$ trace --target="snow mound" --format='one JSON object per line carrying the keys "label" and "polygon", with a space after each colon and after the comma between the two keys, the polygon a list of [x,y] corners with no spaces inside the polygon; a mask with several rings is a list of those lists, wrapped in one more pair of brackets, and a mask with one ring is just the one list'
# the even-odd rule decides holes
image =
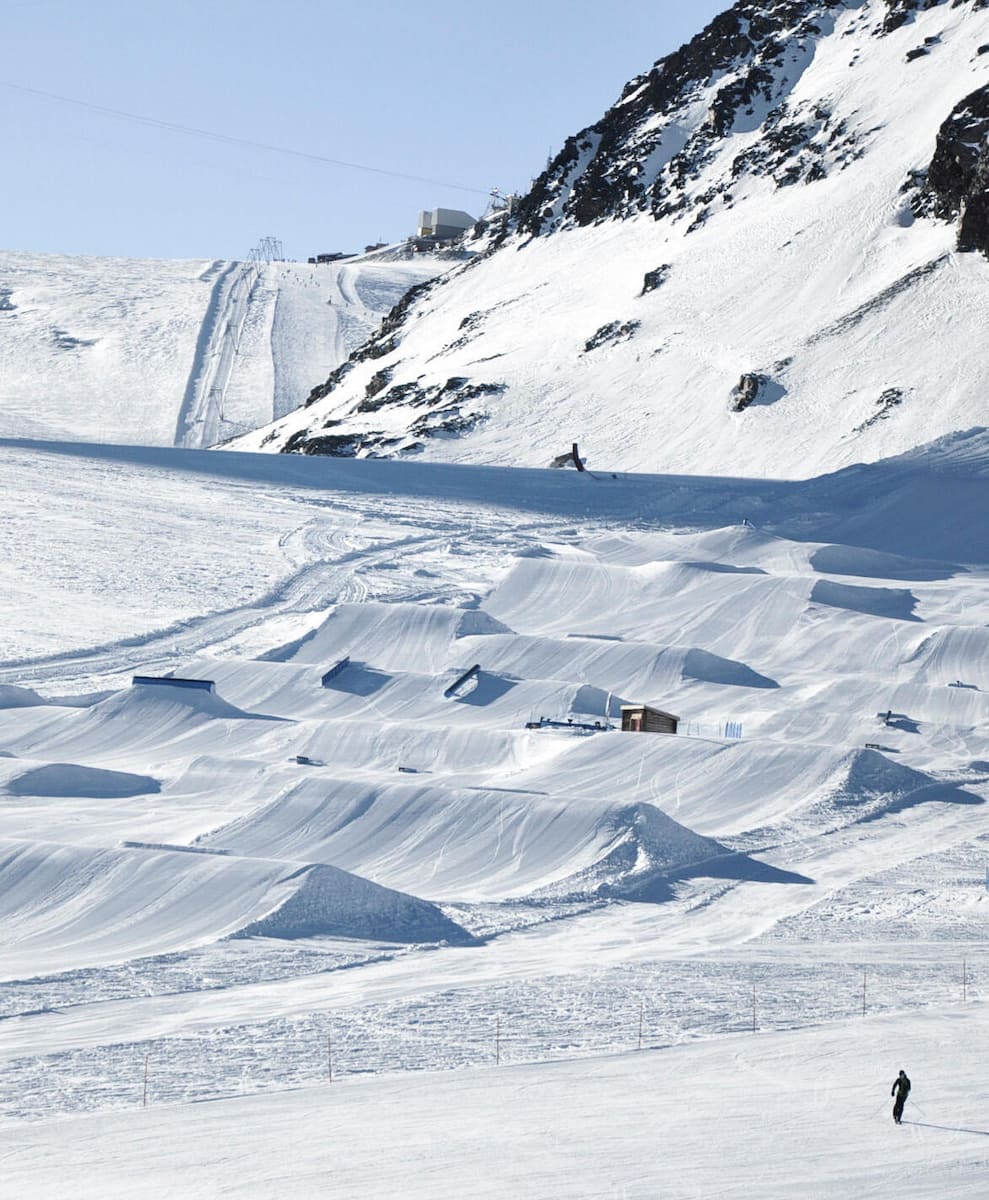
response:
{"label": "snow mound", "polygon": [[244,856],[260,852],[316,863],[332,862],[357,874],[452,901],[615,895],[665,898],[658,893],[642,894],[647,884],[698,863],[729,854],[717,841],[697,834],[648,803],[635,804],[511,788],[442,786],[432,782],[375,785],[360,781],[311,779],[294,786],[278,799],[200,840],[200,845],[224,847]]}
{"label": "snow mound", "polygon": [[185,716],[189,718],[267,720],[275,719],[262,714],[247,712],[229,703],[213,692],[160,685],[135,684],[130,689],[114,694],[93,706],[91,711],[101,718],[134,717],[146,721],[157,718],[173,719],[177,716]]}
{"label": "snow mound", "polygon": [[41,962],[47,972],[125,961],[129,958],[168,953],[239,936],[294,938],[320,934],[398,942],[443,941],[466,944],[471,937],[429,904],[328,867],[271,859],[132,845],[106,849],[3,838],[0,842],[0,979],[36,973]]}
{"label": "snow mound", "polygon": [[5,789],[9,794],[21,796],[107,798],[122,798],[161,792],[160,782],[152,777],[113,770],[95,768],[69,763],[52,763],[26,771],[8,782]]}
{"label": "snow mound", "polygon": [[896,589],[840,584],[827,580],[819,580],[814,585],[809,599],[813,602],[864,614],[905,621],[917,621],[921,619],[914,612],[917,602],[912,592],[906,589]]}
{"label": "snow mound", "polygon": [[589,717],[599,720],[605,717],[620,717],[623,700],[596,686],[585,684],[575,690],[569,709],[570,715]]}
{"label": "snow mound", "polygon": [[463,637],[511,632],[507,627],[480,609],[463,609],[445,605],[428,605],[405,602],[391,603],[343,603],[308,637],[282,659],[300,664],[332,664],[347,656],[375,665],[385,671],[412,671],[425,674],[441,672],[447,668],[452,643]]}
{"label": "snow mound", "polygon": [[778,688],[779,684],[774,680],[755,671],[744,663],[729,659],[698,648],[692,648],[685,653],[681,678],[692,679],[702,682],[753,688]]}
{"label": "snow mound", "polygon": [[820,573],[893,580],[926,581],[946,580],[961,572],[964,568],[930,560],[914,559],[903,556],[843,545],[825,545],[816,550],[810,558],[810,565]]}
{"label": "snow mound", "polygon": [[914,653],[910,661],[918,663],[920,676],[930,681],[954,684],[960,683],[989,691],[989,626],[957,626],[940,629],[924,640]]}
{"label": "snow mound", "polygon": [[965,791],[956,783],[942,781],[925,772],[896,763],[877,750],[866,748],[854,752],[843,760],[836,776],[828,783],[824,800],[814,807],[820,812],[823,808],[852,821],[870,821],[924,803],[936,802],[966,804],[983,804],[979,797]]}
{"label": "snow mound", "polygon": [[294,893],[270,913],[246,926],[233,937],[261,936],[284,939],[320,936],[359,938],[400,943],[446,942],[452,944],[474,944],[476,940],[432,903],[380,885],[332,866],[321,864],[301,867],[291,878],[298,882]]}
{"label": "snow mound", "polygon": [[510,628],[487,613],[482,608],[462,610],[462,615],[456,625],[454,635],[457,639],[472,636],[485,636],[512,633]]}
{"label": "snow mound", "polygon": [[0,684],[0,709],[37,706],[47,704],[46,700],[32,690],[13,685]]}
{"label": "snow mound", "polygon": [[805,877],[781,870],[730,850],[714,839],[700,835],[675,820],[653,804],[641,803],[620,809],[611,820],[613,841],[609,851],[589,868],[556,882],[539,893],[541,897],[559,899],[614,898],[656,903],[673,898],[672,886],[675,880],[699,876],[791,884],[811,882]]}

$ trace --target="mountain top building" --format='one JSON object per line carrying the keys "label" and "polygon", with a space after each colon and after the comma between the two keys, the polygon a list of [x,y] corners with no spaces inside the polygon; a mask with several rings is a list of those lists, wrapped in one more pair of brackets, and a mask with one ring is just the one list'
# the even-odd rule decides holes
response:
{"label": "mountain top building", "polygon": [[420,211],[417,232],[417,237],[431,237],[441,241],[459,237],[476,223],[476,219],[464,211],[441,208]]}

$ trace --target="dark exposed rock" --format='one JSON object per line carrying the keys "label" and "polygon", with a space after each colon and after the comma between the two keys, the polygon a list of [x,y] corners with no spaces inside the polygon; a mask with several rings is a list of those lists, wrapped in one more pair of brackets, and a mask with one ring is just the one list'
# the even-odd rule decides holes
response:
{"label": "dark exposed rock", "polygon": [[[767,374],[751,372],[742,375],[738,383],[732,390],[729,402],[729,410],[733,412],[741,412],[754,404],[762,406],[773,404],[787,395],[785,387]],[[784,360],[776,366],[784,369],[790,360]]]}
{"label": "dark exposed rock", "polygon": [[729,405],[730,410],[734,412],[742,412],[752,404],[757,397],[761,387],[766,383],[766,376],[756,373],[744,373],[741,377],[738,384],[733,388]]}
{"label": "dark exposed rock", "polygon": [[919,58],[930,54],[930,50],[925,46],[920,46],[908,51],[905,58],[908,63]]}
{"label": "dark exposed rock", "polygon": [[[477,427],[489,415],[478,407],[477,400],[502,393],[506,387],[504,383],[474,382],[464,376],[453,376],[443,383],[423,386],[416,380],[394,385],[385,392],[366,397],[355,407],[355,413],[369,413],[397,405],[427,410],[410,424],[407,434],[417,437],[436,435],[460,435]],[[325,434],[302,430],[293,435],[282,449],[283,453],[321,454],[348,457],[359,454],[370,457],[398,448],[403,452],[407,451],[406,436],[397,437],[380,431]],[[333,419],[324,428],[342,423]]]}
{"label": "dark exposed rock", "polygon": [[16,306],[10,301],[14,291],[8,289],[0,288],[0,312],[15,312]]}
{"label": "dark exposed rock", "polygon": [[671,269],[669,264],[664,264],[644,274],[642,288],[640,296],[655,290],[665,282]]}
{"label": "dark exposed rock", "polygon": [[376,395],[386,387],[392,376],[394,369],[393,367],[384,367],[373,375],[367,384],[365,390],[365,397],[368,399]]}
{"label": "dark exposed rock", "polygon": [[[916,12],[932,8],[946,1],[944,0],[886,0],[888,11],[882,26],[882,33],[890,33],[912,21]],[[955,0],[956,5],[959,0]]]}
{"label": "dark exposed rock", "polygon": [[386,407],[401,403],[415,402],[416,397],[421,393],[417,383],[410,382],[403,384],[397,385],[382,395],[366,396],[356,407],[355,411],[361,413],[374,412]]}
{"label": "dark exposed rock", "polygon": [[927,170],[925,182],[912,203],[916,214],[948,221],[959,220],[958,249],[964,251],[978,250],[989,256],[989,84],[970,94],[956,106],[939,130],[934,155]]}
{"label": "dark exposed rock", "polygon": [[374,335],[351,354],[350,360],[356,363],[385,356],[396,348],[398,341],[397,334],[407,319],[414,304],[436,285],[436,280],[428,280],[410,288],[401,299],[389,312]]}
{"label": "dark exposed rock", "polygon": [[461,436],[474,430],[489,418],[486,413],[462,413],[458,410],[451,410],[446,413],[433,414],[419,418],[410,427],[410,433],[418,437],[425,437],[441,435],[452,436]]}
{"label": "dark exposed rock", "polygon": [[583,352],[587,353],[606,344],[612,344],[626,340],[632,336],[640,325],[640,321],[634,320],[623,323],[615,321],[601,327],[585,343]]}
{"label": "dark exposed rock", "polygon": [[281,452],[286,454],[297,453],[308,455],[323,455],[339,457],[354,457],[363,446],[367,437],[372,437],[376,435],[351,434],[311,436],[307,431],[300,431],[288,439]]}
{"label": "dark exposed rock", "polygon": [[[882,32],[889,33],[912,21],[917,12],[935,8],[948,2],[948,0],[885,0],[888,11],[883,21]],[[971,3],[975,11],[988,7],[989,0],[951,0],[952,7],[959,7],[965,3]],[[933,43],[938,38],[929,38],[928,41]]]}
{"label": "dark exposed rock", "polygon": [[[627,85],[618,103],[597,123],[569,140],[518,206],[519,231],[537,236],[560,223],[584,224],[646,210],[658,217],[678,214],[688,203],[686,189],[711,159],[722,138],[737,129],[754,129],[762,123],[761,112],[771,112],[793,89],[807,63],[806,42],[822,33],[822,20],[831,21],[830,11],[844,7],[844,0],[777,0],[769,4],[740,0],[688,43]],[[723,77],[703,121],[677,122],[677,114]],[[643,166],[651,160],[658,164],[647,171]]]}
{"label": "dark exposed rock", "polygon": [[904,396],[903,390],[898,387],[891,387],[884,390],[876,401],[879,410],[865,421],[855,428],[854,432],[861,432],[877,423],[878,421],[888,419],[893,409],[902,403]]}

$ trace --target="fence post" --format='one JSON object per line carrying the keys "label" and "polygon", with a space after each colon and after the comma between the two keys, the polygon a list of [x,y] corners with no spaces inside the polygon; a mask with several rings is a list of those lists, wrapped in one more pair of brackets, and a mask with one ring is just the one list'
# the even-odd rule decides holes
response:
{"label": "fence post", "polygon": [[144,1070],[143,1093],[142,1107],[147,1107],[148,1093],[149,1056],[147,1053],[144,1060]]}
{"label": "fence post", "polygon": [[642,1048],[643,1034],[644,1004],[640,999],[638,1027],[638,1037],[637,1048],[640,1052]]}

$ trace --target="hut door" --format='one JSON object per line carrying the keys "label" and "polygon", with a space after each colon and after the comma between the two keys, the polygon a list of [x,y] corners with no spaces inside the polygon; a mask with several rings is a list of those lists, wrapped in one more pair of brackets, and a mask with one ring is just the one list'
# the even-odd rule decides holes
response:
{"label": "hut door", "polygon": [[635,715],[630,718],[630,731],[635,731],[637,732],[642,730],[642,715]]}

